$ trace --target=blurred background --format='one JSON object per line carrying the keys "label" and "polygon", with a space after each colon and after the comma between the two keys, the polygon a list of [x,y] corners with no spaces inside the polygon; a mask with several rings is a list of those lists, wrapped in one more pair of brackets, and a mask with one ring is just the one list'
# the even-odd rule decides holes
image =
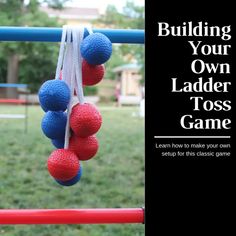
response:
{"label": "blurred background", "polygon": [[[46,161],[53,148],[49,140],[43,134],[40,127],[43,112],[38,104],[37,92],[43,82],[54,77],[59,49],[59,43],[32,42],[0,42],[0,83],[26,84],[27,86],[14,88],[0,87],[0,131],[1,135],[0,150],[0,208],[67,208],[140,207],[144,205],[144,93],[144,45],[113,44],[113,53],[111,59],[105,64],[106,70],[105,77],[98,85],[84,88],[86,100],[96,104],[103,117],[103,124],[97,136],[100,144],[99,150],[95,158],[87,162],[83,162],[83,175],[81,180],[77,185],[67,188],[60,186],[53,181],[47,172]],[[60,27],[65,24],[74,25],[90,26],[94,28],[135,29],[144,29],[144,0],[99,0],[41,0],[0,0],[0,26],[23,26]],[[144,235],[144,225],[63,225],[61,226],[6,226],[0,227],[0,235],[78,235],[82,236],[93,235],[121,235]]]}

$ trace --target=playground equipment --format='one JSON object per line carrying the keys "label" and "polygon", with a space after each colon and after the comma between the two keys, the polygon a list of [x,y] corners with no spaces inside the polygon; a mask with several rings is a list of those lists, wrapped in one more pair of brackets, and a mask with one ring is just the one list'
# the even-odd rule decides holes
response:
{"label": "playground equipment", "polygon": [[[15,105],[13,104],[21,105],[25,105],[24,114],[0,114],[0,119],[23,119],[25,120],[24,125],[24,129],[25,133],[27,132],[28,120],[28,93],[26,93],[26,95],[25,99],[19,99],[5,98],[1,98],[0,100],[0,104],[8,104]],[[0,83],[0,88],[23,88],[27,89],[27,84],[22,84],[4,83]]]}
{"label": "playground equipment", "polygon": [[[10,210],[12,209],[4,210],[0,210],[0,224],[117,224],[140,223],[144,223],[144,208],[140,207],[141,208],[107,209],[40,209]],[[61,40],[62,32],[62,28],[44,28],[22,27],[0,27],[0,41],[35,41],[54,42],[58,42]],[[144,30],[120,30],[98,29],[94,29],[93,32],[99,32],[104,34],[110,39],[112,43],[119,43],[144,44]],[[89,34],[85,30],[84,37],[85,37]]]}

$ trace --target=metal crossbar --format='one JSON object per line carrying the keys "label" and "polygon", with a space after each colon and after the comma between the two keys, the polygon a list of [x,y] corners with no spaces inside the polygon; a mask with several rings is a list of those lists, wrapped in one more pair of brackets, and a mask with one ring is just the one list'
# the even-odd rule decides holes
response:
{"label": "metal crossbar", "polygon": [[[62,28],[37,27],[0,27],[0,41],[31,41],[54,42],[61,42]],[[110,39],[112,43],[119,43],[140,44],[144,44],[144,30],[124,29],[93,29],[93,32],[99,32],[104,34]],[[87,29],[84,36],[88,35]]]}

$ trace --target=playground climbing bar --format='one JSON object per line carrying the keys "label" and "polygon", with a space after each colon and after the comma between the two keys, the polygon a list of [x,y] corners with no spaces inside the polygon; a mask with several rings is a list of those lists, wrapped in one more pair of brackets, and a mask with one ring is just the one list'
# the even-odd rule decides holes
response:
{"label": "playground climbing bar", "polygon": [[0,225],[21,224],[119,224],[144,223],[144,210],[141,208],[119,208],[115,209],[110,208],[106,209],[34,209],[16,210],[12,209],[6,210],[0,210]]}
{"label": "playground climbing bar", "polygon": [[[38,27],[8,27],[0,26],[0,41],[31,41],[54,42],[61,42],[62,28]],[[112,43],[119,43],[140,44],[144,44],[144,30],[130,29],[93,29],[94,33],[98,32],[102,33],[108,37]],[[88,35],[87,29],[84,36]]]}

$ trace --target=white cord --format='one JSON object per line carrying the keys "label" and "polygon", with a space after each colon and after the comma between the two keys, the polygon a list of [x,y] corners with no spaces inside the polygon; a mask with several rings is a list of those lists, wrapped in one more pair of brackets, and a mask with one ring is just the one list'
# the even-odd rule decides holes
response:
{"label": "white cord", "polygon": [[72,66],[72,41],[71,43],[72,37],[72,32],[71,28],[68,27],[67,31],[67,35],[66,38],[67,38],[66,42],[66,46],[64,59],[63,64],[62,76],[62,80],[64,80],[70,88],[70,81],[71,79],[70,74],[72,71],[71,64]]}
{"label": "white cord", "polygon": [[92,27],[88,26],[89,27],[86,27],[87,30],[90,36],[91,33],[92,35],[93,33]]}
{"label": "white cord", "polygon": [[70,133],[70,117],[72,106],[73,101],[74,85],[75,75],[74,68],[74,64],[72,59],[73,53],[73,45],[71,41],[72,37],[72,30],[69,26],[68,28],[67,33],[67,40],[65,57],[63,67],[63,78],[70,88],[70,99],[69,103],[67,107],[67,120],[65,134],[64,149],[68,149],[69,145]]}
{"label": "white cord", "polygon": [[71,83],[71,96],[70,101],[68,105],[67,113],[67,117],[66,130],[65,134],[64,149],[68,149],[69,145],[69,141],[71,133],[70,130],[70,116],[72,108],[73,102],[73,96],[75,84],[75,75],[74,66],[72,63]]}
{"label": "white cord", "polygon": [[60,77],[60,72],[62,67],[64,52],[65,43],[67,32],[67,26],[64,25],[62,29],[62,34],[60,47],[58,59],[57,66],[56,70],[55,79],[59,79]]}
{"label": "white cord", "polygon": [[73,43],[73,58],[75,67],[75,71],[77,87],[77,96],[81,105],[82,103],[83,105],[84,101],[83,87],[82,80],[82,57],[80,51],[80,45],[83,39],[84,33],[84,28],[74,28],[72,29]]}
{"label": "white cord", "polygon": [[[75,85],[75,91],[77,95],[77,96],[79,100],[79,95],[77,94],[81,94],[80,93],[78,88],[80,87],[81,88],[80,82],[78,86],[77,80],[76,78]],[[81,36],[78,37],[80,37],[80,41],[81,43],[84,37],[84,34],[85,30],[84,28],[84,32],[78,33],[78,28],[76,28],[77,30],[77,34]],[[86,27],[86,28],[89,34],[93,34],[93,31],[91,27],[90,26]],[[82,59],[83,61],[80,51],[80,44],[78,45],[79,53],[79,59],[81,62],[82,64]],[[81,69],[78,70],[81,71],[82,71],[82,66],[81,64]],[[83,98],[84,97],[83,93],[82,92],[82,96]],[[81,73],[81,77],[82,79],[82,75]],[[80,91],[82,90],[84,89],[80,89]],[[84,99],[82,98],[82,102]]]}
{"label": "white cord", "polygon": [[[66,51],[63,66],[63,77],[67,83],[70,88],[71,96],[70,101],[67,108],[67,119],[65,136],[64,149],[68,149],[69,145],[70,133],[70,116],[72,108],[73,102],[73,98],[75,89],[76,87],[76,91],[80,104],[84,104],[84,98],[82,80],[82,57],[80,51],[80,45],[83,39],[84,33],[84,28],[70,27],[68,27],[67,32],[67,38]],[[72,36],[72,43],[71,40],[71,34]]]}

